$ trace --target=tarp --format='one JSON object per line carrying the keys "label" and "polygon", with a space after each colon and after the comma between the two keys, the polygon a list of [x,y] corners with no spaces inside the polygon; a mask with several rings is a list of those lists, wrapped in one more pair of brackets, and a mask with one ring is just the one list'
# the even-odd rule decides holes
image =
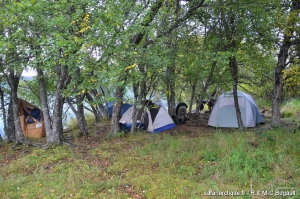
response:
{"label": "tarp", "polygon": [[44,119],[42,111],[39,108],[32,104],[22,99],[19,99],[19,116],[24,136],[27,137],[41,138],[46,136],[44,124]]}

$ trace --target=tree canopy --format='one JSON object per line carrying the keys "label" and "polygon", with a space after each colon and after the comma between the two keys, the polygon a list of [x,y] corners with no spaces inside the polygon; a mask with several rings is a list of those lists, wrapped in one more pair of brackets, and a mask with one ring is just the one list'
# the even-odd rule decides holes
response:
{"label": "tree canopy", "polygon": [[[138,106],[141,100],[151,99],[153,92],[166,98],[170,107],[181,101],[188,101],[191,111],[198,98],[210,98],[213,93],[240,88],[267,100],[280,101],[281,92],[275,92],[284,88],[290,97],[299,97],[299,15],[300,0],[264,0],[259,2],[244,0],[197,0],[193,1],[173,0],[144,0],[132,1],[128,0],[78,1],[67,0],[57,1],[20,0],[22,1],[1,1],[0,14],[1,18],[0,59],[0,67],[1,85],[9,85],[4,91],[7,99],[14,99],[11,104],[17,106],[16,98],[25,98],[42,107],[46,120],[47,142],[60,144],[65,142],[63,135],[63,107],[67,104],[73,110],[80,125],[80,135],[88,135],[84,113],[85,109],[93,113],[97,122],[105,116],[104,104],[109,101],[115,101],[114,111],[111,121],[113,135],[119,132],[118,122],[121,103],[128,91],[134,93],[131,102]],[[20,80],[21,72],[29,68],[36,70],[38,75],[32,82]],[[15,112],[14,117],[15,133],[20,131]],[[23,144],[24,138],[19,134],[16,139]],[[281,50],[287,51],[281,58],[277,57]],[[274,117],[274,126],[280,122]],[[284,62],[279,66],[282,57]]]}

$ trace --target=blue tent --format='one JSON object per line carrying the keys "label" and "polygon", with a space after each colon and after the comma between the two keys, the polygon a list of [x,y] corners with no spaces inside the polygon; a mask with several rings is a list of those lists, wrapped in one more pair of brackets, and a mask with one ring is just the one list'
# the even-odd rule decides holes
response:
{"label": "blue tent", "polygon": [[[112,117],[112,114],[114,102],[108,102],[105,106],[105,110],[108,116],[111,117]],[[121,108],[120,116],[122,116],[129,108],[133,106],[132,104],[124,103],[122,103]]]}

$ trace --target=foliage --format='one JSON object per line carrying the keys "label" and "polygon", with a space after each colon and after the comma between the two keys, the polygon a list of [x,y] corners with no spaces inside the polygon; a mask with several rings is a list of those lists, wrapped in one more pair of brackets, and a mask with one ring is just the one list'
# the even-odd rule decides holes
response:
{"label": "foliage", "polygon": [[282,117],[287,117],[288,120],[293,121],[297,121],[300,113],[298,109],[298,108],[300,105],[300,101],[297,99],[290,99],[289,101],[283,102],[281,110]]}
{"label": "foliage", "polygon": [[299,65],[291,65],[288,69],[284,70],[283,71],[283,76],[285,84],[284,85],[284,90],[286,90],[290,93],[287,94],[291,97],[295,96],[299,96],[300,92],[299,93],[300,77]]}

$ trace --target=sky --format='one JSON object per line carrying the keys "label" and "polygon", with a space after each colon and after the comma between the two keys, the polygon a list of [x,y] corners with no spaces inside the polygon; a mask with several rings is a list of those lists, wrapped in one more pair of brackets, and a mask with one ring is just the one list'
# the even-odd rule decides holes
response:
{"label": "sky", "polygon": [[24,70],[21,76],[36,76],[37,74],[36,70],[29,68],[31,69],[25,70]]}

